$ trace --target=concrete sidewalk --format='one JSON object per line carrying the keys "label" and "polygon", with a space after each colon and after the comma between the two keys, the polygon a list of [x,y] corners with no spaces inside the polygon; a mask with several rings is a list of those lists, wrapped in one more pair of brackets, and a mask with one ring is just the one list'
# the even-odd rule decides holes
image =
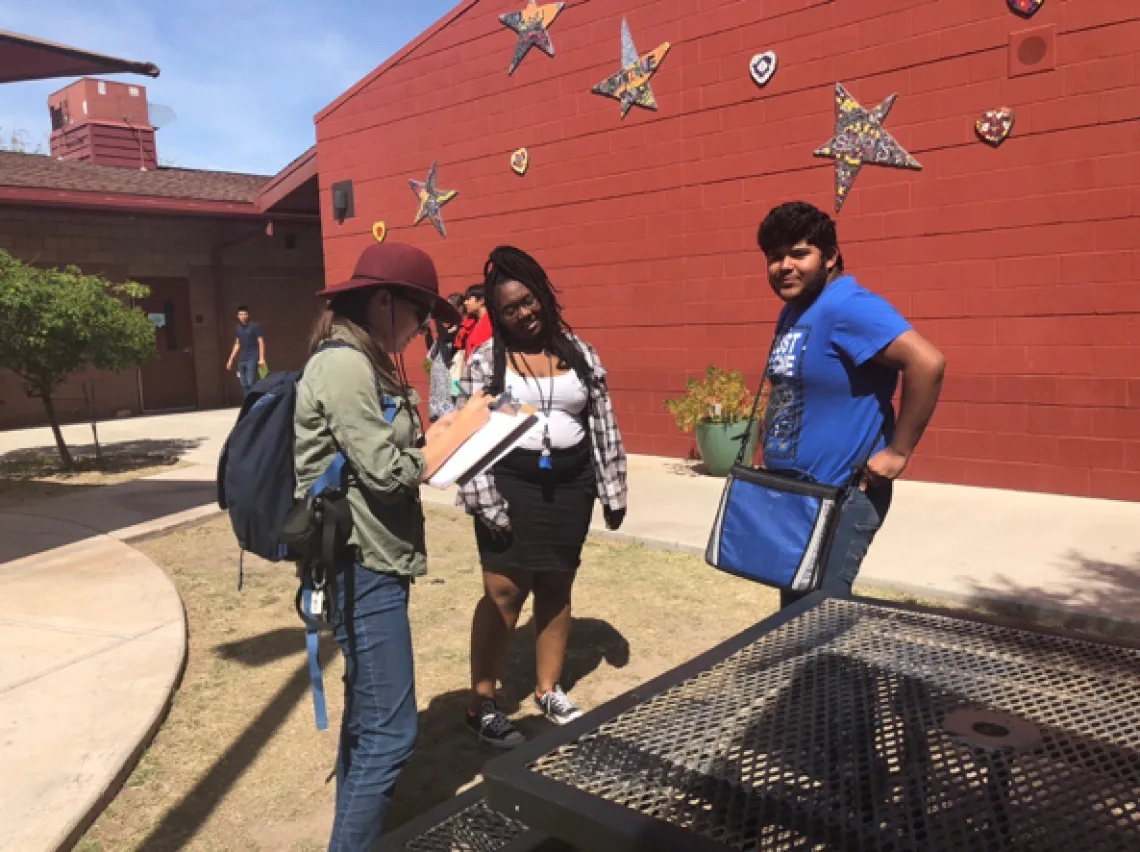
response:
{"label": "concrete sidewalk", "polygon": [[[925,483],[900,482],[890,514],[865,563],[857,587],[861,590],[887,590],[943,602],[994,607],[1035,617],[1064,617],[1071,626],[1113,627],[1140,620],[1140,504]],[[99,508],[105,527],[124,526],[146,516],[157,498],[171,511],[185,511],[211,500],[217,455],[237,413],[231,410],[113,421],[99,425],[102,442],[183,442],[186,461],[195,466],[158,477],[169,482],[165,490],[139,483],[114,502]],[[652,546],[703,554],[723,482],[695,474],[690,464],[668,459],[634,456],[630,460],[631,505],[627,520],[619,536]],[[15,449],[51,445],[50,431],[40,429],[0,433],[0,455]],[[453,506],[454,494],[424,488],[425,503]],[[66,427],[67,439],[78,444],[91,441],[88,426]],[[51,511],[64,518],[63,506]],[[600,519],[595,528],[604,535]]]}
{"label": "concrete sidewalk", "polygon": [[[902,481],[896,487],[892,509],[863,566],[855,590],[860,593],[895,592],[934,602],[985,608],[1010,615],[1118,635],[1140,636],[1140,504]],[[723,487],[723,481],[696,474],[693,465],[675,460],[634,456],[629,460],[630,510],[620,533],[607,533],[597,511],[593,526],[597,533],[648,545],[703,556]],[[451,506],[454,494],[425,488],[425,502]]]}
{"label": "concrete sidewalk", "polygon": [[[236,412],[222,411],[115,421],[99,426],[102,444],[132,443],[151,448],[176,448],[189,465],[155,477],[105,488],[76,489],[75,493],[0,513],[0,638],[7,642],[0,678],[0,735],[7,771],[0,783],[0,850],[55,850],[77,836],[100,809],[161,721],[185,658],[185,622],[178,595],[162,571],[125,543],[134,537],[216,513],[214,480],[217,457]],[[1140,634],[1140,504],[905,482],[899,484],[891,513],[860,575],[859,592],[896,591],[928,600],[999,609],[1016,615],[1133,636]],[[697,554],[703,553],[723,482],[696,474],[687,463],[657,458],[630,458],[631,507],[623,531],[613,535],[595,524],[599,534]],[[48,430],[0,432],[0,452],[53,446]],[[424,488],[425,503],[454,509],[454,493]],[[73,449],[90,442],[90,428],[77,425],[64,430]]]}
{"label": "concrete sidewalk", "polygon": [[[103,488],[73,487],[63,496],[0,511],[0,641],[5,649],[0,667],[0,735],[6,771],[0,779],[0,851],[24,852],[70,848],[111,797],[162,722],[186,656],[186,627],[181,599],[164,572],[125,542],[140,535],[213,513],[212,467],[217,455],[216,433],[224,436],[234,414],[189,419],[165,418],[110,423],[99,430],[103,444],[130,442],[148,448],[177,446],[193,466],[143,480]],[[0,455],[13,450],[55,446],[47,429],[0,433]],[[90,440],[89,427],[66,428],[73,449]]]}

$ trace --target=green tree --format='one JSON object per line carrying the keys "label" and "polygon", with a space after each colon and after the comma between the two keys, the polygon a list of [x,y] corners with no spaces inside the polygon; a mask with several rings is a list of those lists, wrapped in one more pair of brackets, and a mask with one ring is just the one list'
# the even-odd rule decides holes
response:
{"label": "green tree", "polygon": [[155,328],[142,311],[132,305],[133,300],[147,297],[150,289],[133,282],[117,284],[98,276],[83,274],[78,267],[44,270],[27,265],[0,249],[0,367],[9,368],[21,378],[28,393],[41,398],[65,469],[73,469],[73,461],[61,433],[52,395],[69,376],[90,366],[115,372],[137,366],[156,358]]}

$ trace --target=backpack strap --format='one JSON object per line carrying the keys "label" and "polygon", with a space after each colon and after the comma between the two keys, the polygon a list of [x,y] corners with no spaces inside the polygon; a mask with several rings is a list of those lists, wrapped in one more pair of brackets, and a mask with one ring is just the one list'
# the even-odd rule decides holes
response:
{"label": "backpack strap", "polygon": [[310,497],[318,497],[327,491],[339,489],[342,485],[344,477],[347,460],[343,453],[338,452],[318,479],[310,486],[309,493]]}
{"label": "backpack strap", "polygon": [[[328,719],[323,676],[319,658],[319,640],[320,632],[315,623],[306,621],[305,627],[307,658],[313,700],[316,730],[323,731],[328,729]],[[306,612],[313,612],[313,590],[307,582],[302,591],[302,604]]]}
{"label": "backpack strap", "polygon": [[[326,502],[322,512],[320,539],[320,561],[325,569],[325,582],[321,589],[314,589],[312,571],[301,570],[300,608],[305,627],[307,662],[312,693],[316,730],[321,731],[328,729],[327,705],[322,670],[319,658],[319,639],[326,597],[330,608],[336,608],[337,589],[336,585],[337,545],[338,533],[349,510],[346,504],[333,505]],[[323,473],[309,488],[309,497],[315,498],[342,488],[350,465],[342,452],[337,452]],[[391,424],[399,410],[400,399],[384,394],[380,399],[385,420]],[[342,343],[332,343],[337,346],[348,346]]]}

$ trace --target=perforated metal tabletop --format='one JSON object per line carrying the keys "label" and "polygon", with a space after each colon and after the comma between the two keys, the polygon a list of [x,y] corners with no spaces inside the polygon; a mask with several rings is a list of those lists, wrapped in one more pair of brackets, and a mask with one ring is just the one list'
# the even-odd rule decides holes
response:
{"label": "perforated metal tabletop", "polygon": [[487,806],[482,787],[477,787],[450,800],[395,830],[384,835],[373,846],[371,852],[573,852],[569,847],[496,812]]}
{"label": "perforated metal tabletop", "polygon": [[1140,850],[1140,650],[902,608],[814,595],[689,664],[599,709],[554,735],[543,738],[491,763],[485,772],[488,801],[498,811],[584,850],[842,850],[1019,850],[1033,851]]}

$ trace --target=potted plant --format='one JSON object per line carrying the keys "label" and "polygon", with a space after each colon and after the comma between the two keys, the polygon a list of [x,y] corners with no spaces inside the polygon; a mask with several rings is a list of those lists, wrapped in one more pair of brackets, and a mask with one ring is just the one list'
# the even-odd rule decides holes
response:
{"label": "potted plant", "polygon": [[[726,371],[710,365],[703,379],[689,379],[683,396],[665,402],[666,409],[675,417],[678,428],[687,433],[695,432],[698,447],[709,474],[720,477],[727,476],[735,462],[747,433],[748,448],[745,457],[750,461],[755,454],[759,436],[759,422],[753,424],[750,430],[748,423],[754,400],[741,371]],[[759,418],[763,416],[762,405],[757,413]]]}

